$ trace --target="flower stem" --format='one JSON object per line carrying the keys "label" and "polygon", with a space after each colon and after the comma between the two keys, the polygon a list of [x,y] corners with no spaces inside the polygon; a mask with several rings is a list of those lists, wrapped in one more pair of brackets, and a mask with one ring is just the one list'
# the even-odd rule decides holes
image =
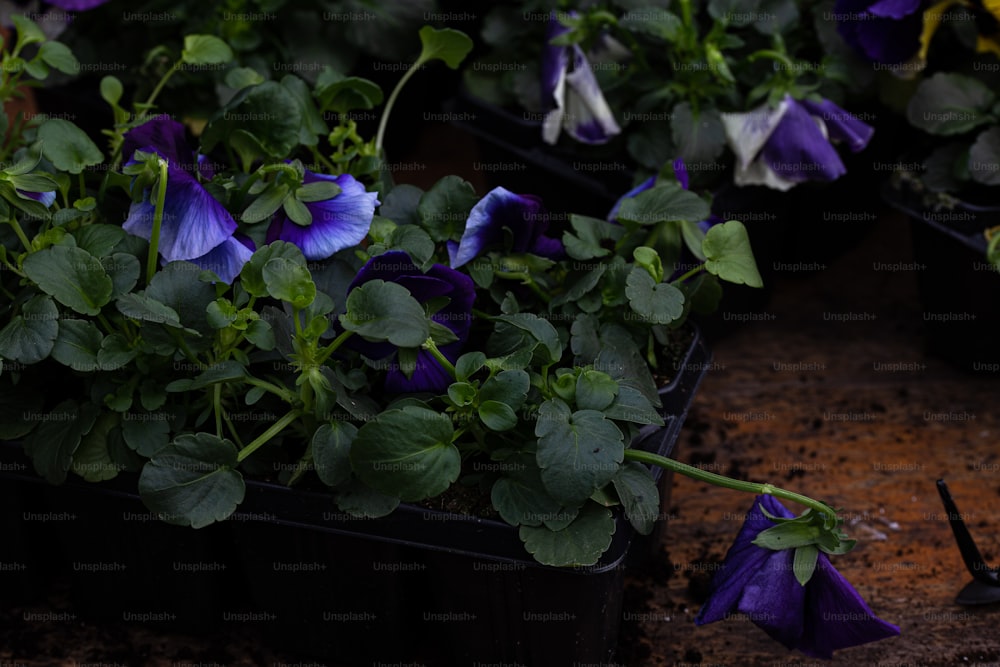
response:
{"label": "flower stem", "polygon": [[322,350],[316,358],[314,362],[318,365],[322,364],[355,332],[345,330],[344,332],[337,336],[331,344]]}
{"label": "flower stem", "polygon": [[143,105],[144,109],[140,118],[145,118],[149,113],[149,111],[152,107],[155,100],[159,95],[166,84],[175,73],[180,70],[183,65],[183,60],[178,60],[172,67],[172,68],[165,73]]}
{"label": "flower stem", "polygon": [[706,269],[706,264],[700,264],[685,273],[675,280],[674,279],[673,283],[682,283],[700,272]]}
{"label": "flower stem", "polygon": [[291,410],[273,424],[263,433],[245,447],[238,452],[237,461],[241,462],[296,420],[300,415],[299,410]]}
{"label": "flower stem", "polygon": [[14,216],[12,214],[9,219],[9,223],[17,236],[25,248],[27,252],[32,253],[32,248],[31,243],[20,225]]}
{"label": "flower stem", "polygon": [[157,195],[154,212],[150,242],[147,261],[147,285],[151,282],[156,271],[158,256],[158,248],[165,202],[168,173],[167,168],[168,162],[161,158],[159,162],[160,173],[157,185]]}
{"label": "flower stem", "polygon": [[423,349],[427,350],[449,374],[452,379],[456,379],[456,370],[454,366],[437,347],[432,338],[428,338],[422,345]]}
{"label": "flower stem", "polygon": [[410,67],[397,83],[392,92],[383,110],[376,136],[375,143],[376,152],[380,157],[382,153],[384,136],[390,114],[398,96],[405,85],[424,62],[420,57],[416,62]]}
{"label": "flower stem", "polygon": [[734,479],[717,474],[652,453],[636,449],[626,449],[624,455],[625,459],[658,466],[684,475],[691,478],[725,488],[757,494],[770,495],[797,503],[815,510],[822,514],[829,514],[836,520],[835,511],[826,504],[803,495],[774,486],[768,483],[757,483]]}
{"label": "flower stem", "polygon": [[289,404],[293,404],[297,401],[298,397],[295,393],[264,380],[257,378],[247,377],[242,380],[253,386],[258,387],[274,394]]}

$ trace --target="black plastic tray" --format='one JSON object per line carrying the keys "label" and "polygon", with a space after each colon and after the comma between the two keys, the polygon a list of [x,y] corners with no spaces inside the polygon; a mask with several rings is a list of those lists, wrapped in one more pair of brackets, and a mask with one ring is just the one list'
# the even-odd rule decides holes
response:
{"label": "black plastic tray", "polygon": [[[3,557],[17,560],[43,579],[53,566],[70,575],[79,614],[97,619],[169,624],[210,630],[226,623],[249,623],[282,650],[347,665],[389,660],[431,665],[453,665],[505,661],[511,664],[564,664],[607,661],[613,656],[621,620],[625,566],[645,559],[657,550],[666,521],[660,521],[651,537],[638,536],[619,512],[612,545],[594,567],[556,568],[540,565],[525,551],[515,528],[499,521],[438,511],[404,503],[387,518],[359,521],[339,512],[328,494],[248,480],[245,501],[230,520],[195,531],[151,521],[136,492],[136,476],[128,474],[98,485],[71,479],[61,487],[49,487],[33,474],[18,443],[0,445],[0,487],[39,511],[73,513],[71,520],[44,522],[22,522],[23,502],[2,514],[5,534],[15,537],[3,547]],[[671,383],[660,390],[667,425],[645,431],[634,445],[666,455],[672,452],[695,392],[710,363],[711,354],[697,329]],[[671,475],[654,469],[661,492],[661,516],[667,515]],[[106,572],[80,571],[72,563],[121,563]],[[202,572],[176,567],[174,563],[203,563]],[[37,558],[54,550],[58,558]],[[153,614],[149,619],[125,614]]]}

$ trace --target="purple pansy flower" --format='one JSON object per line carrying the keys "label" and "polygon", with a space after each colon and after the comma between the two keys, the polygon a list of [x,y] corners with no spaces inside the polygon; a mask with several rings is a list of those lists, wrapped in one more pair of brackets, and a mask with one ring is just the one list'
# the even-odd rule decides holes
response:
{"label": "purple pansy flower", "polygon": [[773,551],[752,544],[759,533],[775,525],[763,512],[761,507],[775,517],[792,518],[792,514],[773,495],[758,496],[724,562],[712,583],[712,593],[696,617],[696,624],[700,625],[724,619],[734,612],[742,612],[772,637],[790,649],[797,649],[810,656],[832,658],[832,651],[898,635],[899,628],[878,618],[854,589],[831,564],[824,553],[819,553],[813,577],[803,586],[796,579],[793,569],[794,550]]}
{"label": "purple pansy flower", "polygon": [[722,119],[729,144],[737,158],[734,182],[738,185],[762,185],[781,190],[787,190],[799,183],[812,180],[831,182],[847,172],[830,140],[844,141],[853,153],[864,149],[874,132],[873,128],[829,101],[796,100],[788,95],[774,108],[763,105],[752,111],[743,113],[722,113]]}
{"label": "purple pansy flower", "polygon": [[[443,355],[454,363],[468,337],[472,318],[471,313],[475,295],[475,286],[469,276],[437,263],[424,273],[416,266],[406,252],[392,251],[372,258],[362,267],[350,285],[349,290],[375,279],[396,283],[406,288],[419,303],[442,297],[448,298],[449,302],[431,316],[432,320],[448,328],[458,337],[458,341],[438,346]],[[442,392],[451,384],[452,378],[428,351],[421,349],[417,352],[416,367],[410,379],[395,366],[391,366],[385,378],[385,388],[389,393]],[[354,335],[346,344],[371,359],[390,360],[396,355],[396,347],[386,342],[370,342]]]}
{"label": "purple pansy flower", "polygon": [[558,21],[553,11],[547,27],[546,42],[541,59],[542,104],[547,113],[543,121],[543,139],[546,143],[555,144],[562,129],[579,142],[590,144],[602,144],[621,131],[601,91],[587,57],[579,45],[563,46],[551,44],[551,40],[570,30]]}
{"label": "purple pansy flower", "polygon": [[280,239],[298,246],[308,260],[319,260],[328,258],[338,251],[358,244],[367,236],[376,208],[379,204],[377,192],[367,192],[365,186],[348,173],[335,177],[306,170],[303,179],[304,184],[325,181],[335,182],[342,190],[332,199],[303,203],[312,215],[312,222],[307,226],[298,225],[287,216],[282,208],[278,210],[268,230],[267,243]]}
{"label": "purple pansy flower", "polygon": [[54,202],[56,197],[55,191],[37,192],[30,192],[21,190],[17,190],[17,193],[22,196],[38,201],[47,207],[51,206]]}
{"label": "purple pansy flower", "polygon": [[847,44],[870,61],[885,64],[898,64],[909,60],[919,51],[923,20],[920,0],[837,0],[834,10],[838,31]]}
{"label": "purple pansy flower", "polygon": [[[252,254],[252,249],[232,237],[238,226],[228,211],[199,182],[195,174],[199,170],[197,157],[186,141],[183,125],[165,116],[159,116],[133,129],[124,136],[123,155],[130,158],[136,150],[157,154],[168,162],[166,195],[158,249],[165,262],[185,260],[212,271],[227,283],[231,283]],[[142,201],[132,204],[123,226],[126,232],[151,240],[155,205],[150,192],[145,192]]]}
{"label": "purple pansy flower", "polygon": [[470,261],[489,248],[503,246],[507,236],[511,244],[509,250],[513,253],[530,253],[550,258],[562,257],[563,247],[560,241],[545,236],[548,220],[541,200],[537,196],[516,194],[498,186],[485,195],[471,210],[465,229],[459,243],[449,242],[448,247],[451,266],[456,268]]}

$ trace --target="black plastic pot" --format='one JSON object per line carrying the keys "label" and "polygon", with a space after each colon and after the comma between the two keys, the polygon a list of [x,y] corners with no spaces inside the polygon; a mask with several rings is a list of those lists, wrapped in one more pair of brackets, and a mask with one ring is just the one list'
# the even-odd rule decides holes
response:
{"label": "black plastic pot", "polygon": [[883,191],[886,202],[909,216],[913,247],[913,255],[923,307],[922,320],[928,352],[945,359],[965,370],[982,374],[1000,374],[1000,274],[996,266],[987,261],[983,230],[1000,224],[1000,205],[979,206],[959,201],[951,209],[937,210],[924,206],[917,195],[886,185]]}
{"label": "black plastic pot", "polygon": [[[406,505],[378,520],[358,520],[338,511],[329,494],[248,480],[245,500],[235,518],[196,531],[155,521],[138,498],[136,475],[124,473],[99,485],[72,479],[55,488],[36,477],[18,442],[0,444],[0,481],[4,542],[0,549],[0,562],[19,562],[37,584],[56,577],[70,582],[76,615],[106,622],[134,622],[206,631],[233,624],[250,624],[283,652],[333,660],[339,665],[392,661],[436,665],[506,662],[526,665],[604,662],[613,657],[622,613],[625,566],[645,560],[658,550],[666,521],[660,521],[651,536],[639,536],[619,512],[612,545],[594,567],[562,569],[539,565],[525,550],[515,528],[499,521]],[[674,379],[660,391],[667,425],[644,430],[632,445],[669,456],[675,445],[688,408],[712,357],[696,329],[690,346],[674,365]],[[661,517],[667,514],[671,476],[654,469],[661,495]],[[3,583],[12,577],[0,570]]]}

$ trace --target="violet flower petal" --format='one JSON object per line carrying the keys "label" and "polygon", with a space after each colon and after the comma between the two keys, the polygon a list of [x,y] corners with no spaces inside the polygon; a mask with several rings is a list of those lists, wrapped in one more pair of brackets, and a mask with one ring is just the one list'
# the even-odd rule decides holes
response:
{"label": "violet flower petal", "polygon": [[874,133],[874,128],[858,119],[829,100],[824,99],[819,103],[807,99],[800,101],[811,115],[819,119],[825,124],[828,134],[832,139],[845,142],[852,152],[858,152],[866,147]]}
{"label": "violet flower petal", "polygon": [[788,110],[762,150],[760,158],[772,171],[782,178],[794,182],[800,182],[812,180],[831,181],[846,173],[846,169],[824,132],[805,107],[795,101],[791,101]]}
{"label": "violet flower petal", "polygon": [[512,252],[526,252],[531,250],[547,226],[541,201],[536,196],[516,194],[498,186],[485,195],[471,210],[465,229],[457,247],[449,246],[450,265],[455,268],[462,266],[490,247],[502,246],[504,240],[504,229],[509,230],[513,240]]}
{"label": "violet flower petal", "polygon": [[302,182],[308,183],[324,180],[335,182],[341,187],[341,192],[331,199],[304,204],[312,215],[312,223],[307,226],[298,225],[289,219],[282,208],[276,213],[267,234],[267,243],[278,239],[294,244],[300,248],[307,259],[314,260],[326,259],[341,250],[358,244],[367,236],[376,208],[379,204],[377,192],[368,192],[364,185],[347,173],[336,177],[307,171]]}
{"label": "violet flower petal", "polygon": [[250,259],[253,253],[253,248],[249,247],[243,242],[235,237],[231,236],[203,256],[187,260],[203,269],[212,271],[225,283],[232,284],[244,266]]}

